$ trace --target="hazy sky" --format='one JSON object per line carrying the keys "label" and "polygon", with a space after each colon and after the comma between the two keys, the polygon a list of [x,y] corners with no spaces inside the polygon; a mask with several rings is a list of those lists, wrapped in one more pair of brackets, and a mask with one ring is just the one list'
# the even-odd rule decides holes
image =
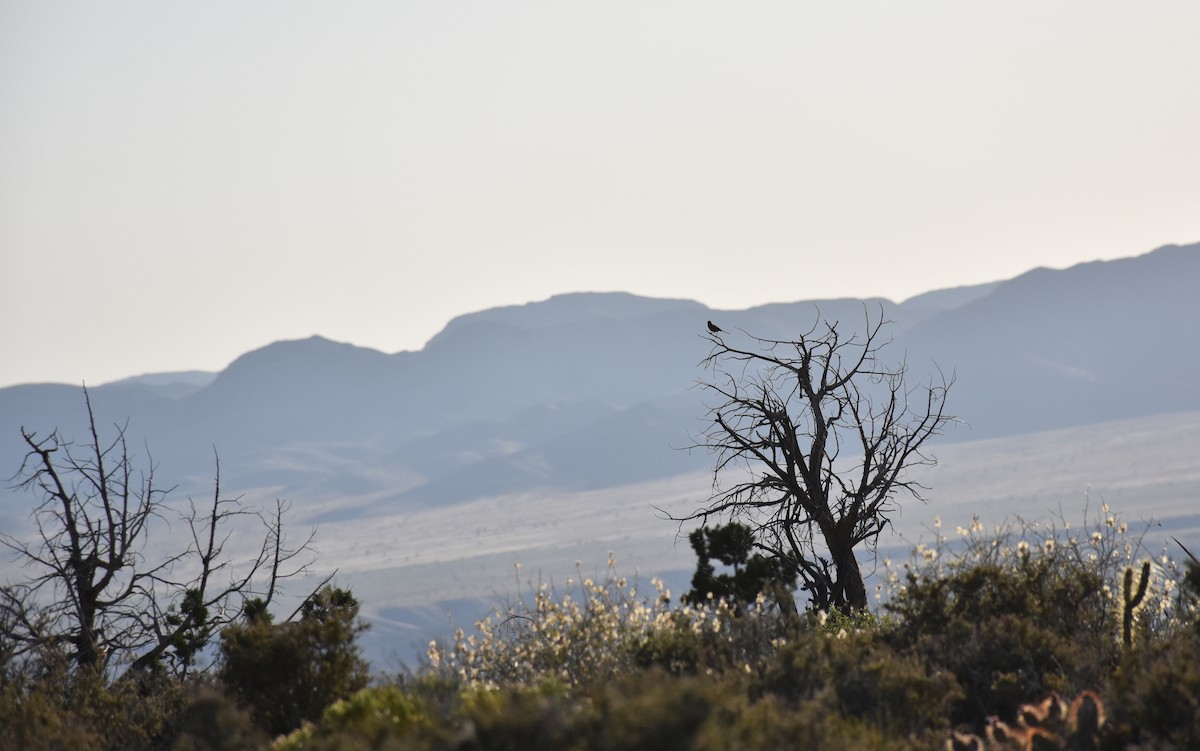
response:
{"label": "hazy sky", "polygon": [[222,368],[237,355],[275,340],[318,334],[388,351],[419,348],[455,314],[583,289],[693,298],[722,309],[819,297],[880,295],[897,300],[934,288],[1006,278],[1038,265],[1058,267],[1200,240],[1200,3],[1189,0],[1151,2],[697,2],[525,0],[389,2],[68,2],[0,0],[0,385],[41,380],[95,383],[149,371]]}

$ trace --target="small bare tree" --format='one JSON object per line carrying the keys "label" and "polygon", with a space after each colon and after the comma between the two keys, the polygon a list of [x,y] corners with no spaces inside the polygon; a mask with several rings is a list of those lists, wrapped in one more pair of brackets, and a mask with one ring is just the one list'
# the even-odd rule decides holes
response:
{"label": "small bare tree", "polygon": [[[45,647],[64,648],[77,668],[100,669],[122,666],[135,670],[157,665],[186,675],[213,634],[243,615],[245,603],[253,597],[262,608],[279,592],[281,580],[306,572],[312,535],[297,547],[288,546],[283,529],[284,504],[278,500],[273,512],[261,512],[221,496],[219,460],[212,501],[200,509],[189,499],[189,511],[179,514],[187,530],[180,549],[147,559],[150,531],[174,514],[165,502],[169,490],[157,486],[152,465],[142,473],[135,470],[121,425],[111,440],[101,441],[89,395],[84,389],[90,442],[80,448],[56,431],[43,438],[21,428],[28,450],[15,486],[40,497],[33,513],[36,538],[26,543],[4,533],[0,539],[33,574],[29,582],[0,588],[0,620],[12,631],[5,636],[17,651]],[[241,521],[260,525],[262,537],[248,563],[236,571],[224,551],[233,527]]]}
{"label": "small bare tree", "polygon": [[[867,314],[865,332],[844,337],[835,322],[819,324],[792,341],[761,338],[743,333],[730,334],[711,325],[706,335],[714,348],[703,364],[713,375],[700,386],[717,399],[709,405],[710,425],[695,444],[716,454],[712,497],[707,507],[679,521],[730,518],[749,522],[759,537],[758,546],[793,565],[815,608],[866,608],[866,589],[855,550],[862,545],[872,550],[895,510],[896,495],[904,491],[920,499],[922,488],[905,474],[910,467],[935,463],[921,447],[951,419],[943,410],[951,380],[941,374],[915,389],[906,384],[907,364],[888,367],[879,361],[884,323],[882,311],[876,320]],[[728,342],[745,339],[749,343],[736,346]]]}

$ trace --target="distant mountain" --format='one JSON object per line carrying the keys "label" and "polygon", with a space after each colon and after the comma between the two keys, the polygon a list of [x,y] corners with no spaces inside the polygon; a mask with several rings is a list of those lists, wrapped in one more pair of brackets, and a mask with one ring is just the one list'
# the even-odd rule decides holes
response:
{"label": "distant mountain", "polygon": [[1167,246],[1137,258],[1081,264],[1064,270],[1036,269],[996,286],[989,294],[920,323],[903,336],[911,357],[931,358],[958,375],[950,407],[971,422],[973,437],[987,437],[1086,424],[1108,420],[1190,410],[1200,407],[1200,297],[1200,244],[1188,246]]}
{"label": "distant mountain", "polygon": [[990,283],[937,290],[914,296],[904,301],[901,305],[909,315],[918,312],[926,312],[930,315],[955,309],[991,294],[1003,282],[992,282]]}
{"label": "distant mountain", "polygon": [[129,385],[143,385],[158,388],[175,388],[197,390],[208,385],[217,377],[217,373],[206,371],[191,370],[183,371],[139,375],[106,384],[110,386]]}
{"label": "distant mountain", "polygon": [[646,298],[622,292],[605,293],[578,293],[557,295],[541,302],[495,308],[456,317],[428,344],[436,347],[441,340],[452,336],[460,330],[483,322],[502,323],[525,329],[536,329],[571,324],[594,319],[626,320],[675,311],[702,313],[707,309],[700,303],[688,300]]}
{"label": "distant mountain", "polygon": [[[703,324],[710,317],[735,337],[739,329],[766,337],[789,339],[828,318],[851,330],[861,327],[868,315],[892,319],[890,354],[920,378],[937,367],[956,376],[948,408],[970,425],[947,436],[948,440],[995,436],[1200,408],[1200,245],[1164,247],[1136,258],[1083,264],[1064,270],[1037,269],[1007,281],[924,293],[899,304],[883,299],[845,299],[773,304],[742,310],[714,311],[694,301],[650,299],[623,293],[565,294],[537,303],[480,311],[455,318],[420,351],[388,354],[318,337],[274,343],[241,356],[220,374],[196,372],[145,375],[90,389],[100,424],[128,424],[132,447],[150,446],[162,476],[202,493],[214,474],[214,447],[220,452],[223,487],[292,498],[300,515],[330,513],[320,499],[354,498],[335,513],[365,514],[454,503],[490,495],[548,489],[589,490],[663,478],[710,467],[711,457],[684,450],[704,424],[700,362],[708,353]],[[83,402],[79,387],[39,384],[0,389],[0,475],[15,473],[25,453],[19,431],[21,425],[44,434],[55,427],[83,439]],[[0,508],[0,523],[26,502],[9,493]]]}

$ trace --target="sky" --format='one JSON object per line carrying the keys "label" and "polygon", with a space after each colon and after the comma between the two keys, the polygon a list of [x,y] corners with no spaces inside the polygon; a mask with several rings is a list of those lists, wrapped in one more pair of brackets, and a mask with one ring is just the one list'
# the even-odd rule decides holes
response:
{"label": "sky", "polygon": [[1200,2],[1014,1],[720,2],[463,0],[322,2],[0,0],[0,385],[46,381],[95,384],[147,372],[221,369],[241,354],[274,341],[318,335],[390,352],[419,349],[455,315],[577,291],[613,291],[693,299],[721,309],[838,296],[904,298],[929,290],[1008,278],[1033,268],[1136,255],[1166,244],[1200,242]]}

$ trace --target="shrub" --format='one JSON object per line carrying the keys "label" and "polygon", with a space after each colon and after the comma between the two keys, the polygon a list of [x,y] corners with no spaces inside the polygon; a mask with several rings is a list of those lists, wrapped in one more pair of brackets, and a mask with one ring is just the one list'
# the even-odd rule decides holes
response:
{"label": "shrub", "polygon": [[605,686],[598,686],[588,697],[594,712],[584,730],[583,737],[588,739],[586,747],[600,751],[611,751],[643,749],[649,751],[694,748],[694,740],[706,723],[714,718],[721,708],[741,693],[732,681],[700,677],[677,677],[653,670],[639,672]]}
{"label": "shrub", "polygon": [[358,603],[348,591],[327,587],[304,603],[299,621],[275,625],[265,612],[249,619],[246,624],[228,627],[221,633],[221,658],[220,679],[239,700],[250,706],[259,725],[272,735],[290,732],[304,721],[316,721],[328,705],[365,687],[368,679],[366,663],[362,660],[356,638],[365,627],[357,620]]}
{"label": "shrub", "polygon": [[255,724],[249,712],[239,707],[234,699],[211,686],[204,686],[199,688],[181,712],[170,751],[241,751],[265,747],[269,739]]}
{"label": "shrub", "polygon": [[1114,747],[1138,744],[1159,748],[1200,749],[1200,633],[1193,629],[1182,629],[1171,637],[1140,645],[1126,655],[1113,679],[1108,706],[1115,732]]}
{"label": "shrub", "polygon": [[458,630],[450,647],[432,642],[427,654],[432,671],[474,685],[535,685],[551,677],[571,686],[595,680],[605,680],[630,666],[629,645],[657,623],[670,618],[669,594],[657,579],[655,598],[639,598],[637,589],[614,573],[610,560],[609,580],[598,583],[588,578],[567,579],[568,591],[560,595],[543,582],[534,590],[531,604],[524,599],[477,622],[473,634]]}
{"label": "shrub", "polygon": [[[1147,569],[1139,542],[1126,540],[1127,530],[1103,509],[1103,516],[1081,535],[1022,523],[983,534],[982,526],[966,531],[957,547],[941,538],[936,549],[919,548],[903,579],[897,574],[885,618],[866,611],[783,617],[760,597],[743,608],[720,596],[674,606],[661,582],[645,595],[616,575],[611,560],[606,581],[572,580],[561,594],[545,584],[444,647],[432,643],[427,673],[400,685],[365,690],[327,710],[318,722],[293,733],[280,746],[296,751],[356,751],[360,749],[773,749],[922,749],[952,746],[999,749],[1035,741],[1065,748],[1196,748],[1200,715],[1200,634],[1185,627],[1191,604],[1175,596],[1174,569],[1160,558]],[[1054,692],[1109,715],[1104,727],[1066,715],[1042,722],[1028,703]],[[1133,615],[1139,637],[1125,648],[1122,635],[1125,613]],[[1127,570],[1133,570],[1128,600],[1121,588]]]}
{"label": "shrub", "polygon": [[5,666],[0,686],[0,748],[38,749],[131,750],[159,748],[183,705],[186,685],[158,673],[126,673],[115,683],[97,669],[79,669],[71,652],[40,644],[32,651]]}
{"label": "shrub", "polygon": [[472,634],[459,629],[451,646],[431,642],[428,652],[429,666],[436,674],[474,684],[493,686],[517,684],[531,687],[551,678],[571,688],[601,682],[644,668],[661,667],[674,674],[695,674],[699,672],[756,669],[770,659],[775,647],[796,624],[778,616],[761,595],[739,613],[727,598],[712,598],[699,605],[670,606],[670,592],[656,579],[653,594],[645,597],[624,578],[617,575],[610,558],[607,581],[568,579],[568,591],[560,594],[544,583],[535,589],[531,604],[523,600],[478,622]]}
{"label": "shrub", "polygon": [[377,749],[411,747],[406,741],[416,730],[431,725],[421,701],[394,684],[363,689],[347,699],[339,700],[328,707],[318,723],[305,725],[275,743],[275,751],[320,751],[324,749]]}
{"label": "shrub", "polygon": [[890,751],[932,748],[932,743],[891,736],[857,719],[828,714],[825,705],[815,701],[793,705],[769,694],[743,706],[734,705],[715,713],[698,732],[694,747],[698,751],[725,751],[729,749],[759,749],[766,750],[803,749],[815,751],[849,751],[886,748]]}
{"label": "shrub", "polygon": [[948,710],[964,696],[953,674],[927,662],[919,652],[899,653],[885,641],[877,628],[869,627],[853,630],[839,629],[836,633],[816,629],[781,648],[774,665],[764,674],[760,690],[797,704],[817,703],[827,715],[859,719],[886,732],[902,736],[946,729]]}
{"label": "shrub", "polygon": [[[1053,691],[1071,695],[1104,686],[1121,657],[1121,625],[1125,615],[1121,587],[1125,572],[1144,554],[1140,539],[1131,538],[1125,525],[1103,505],[1099,516],[1079,534],[1072,534],[1069,524],[1045,528],[1024,522],[996,527],[989,535],[976,520],[969,530],[960,528],[957,547],[939,535],[937,548],[918,547],[902,581],[893,573],[894,591],[886,607],[895,617],[888,634],[897,649],[914,651],[955,673],[966,694],[952,715],[954,721],[978,723],[990,715],[1012,716],[1020,703]],[[1153,569],[1145,600],[1136,614],[1143,634],[1166,633],[1174,616],[1172,569],[1160,565]]]}
{"label": "shrub", "polygon": [[463,692],[458,714],[465,720],[460,737],[463,745],[468,748],[521,750],[526,749],[565,749],[575,747],[581,733],[579,723],[586,706],[585,702],[566,693],[559,684],[551,681],[535,686],[509,686],[497,689],[475,686]]}
{"label": "shrub", "polygon": [[1053,691],[1068,693],[1095,684],[1110,672],[1117,654],[1116,644],[1104,631],[1094,632],[1096,609],[1103,610],[1107,604],[1098,594],[1087,594],[1099,583],[1085,574],[1061,579],[1044,571],[1007,570],[985,564],[936,580],[913,581],[894,607],[901,617],[891,634],[897,648],[911,650],[953,672],[966,692],[963,703],[954,714],[956,721],[979,720],[991,714],[1011,715],[1026,699]]}
{"label": "shrub", "polygon": [[[697,557],[697,569],[692,578],[692,590],[683,595],[682,602],[698,605],[715,598],[729,600],[739,610],[756,602],[762,596],[769,593],[777,598],[780,608],[788,612],[795,612],[795,604],[789,592],[796,587],[797,575],[796,569],[782,558],[753,553],[755,542],[754,534],[750,527],[735,522],[710,528],[701,527],[689,534],[689,541]],[[731,572],[717,574],[714,560],[732,569]]]}

